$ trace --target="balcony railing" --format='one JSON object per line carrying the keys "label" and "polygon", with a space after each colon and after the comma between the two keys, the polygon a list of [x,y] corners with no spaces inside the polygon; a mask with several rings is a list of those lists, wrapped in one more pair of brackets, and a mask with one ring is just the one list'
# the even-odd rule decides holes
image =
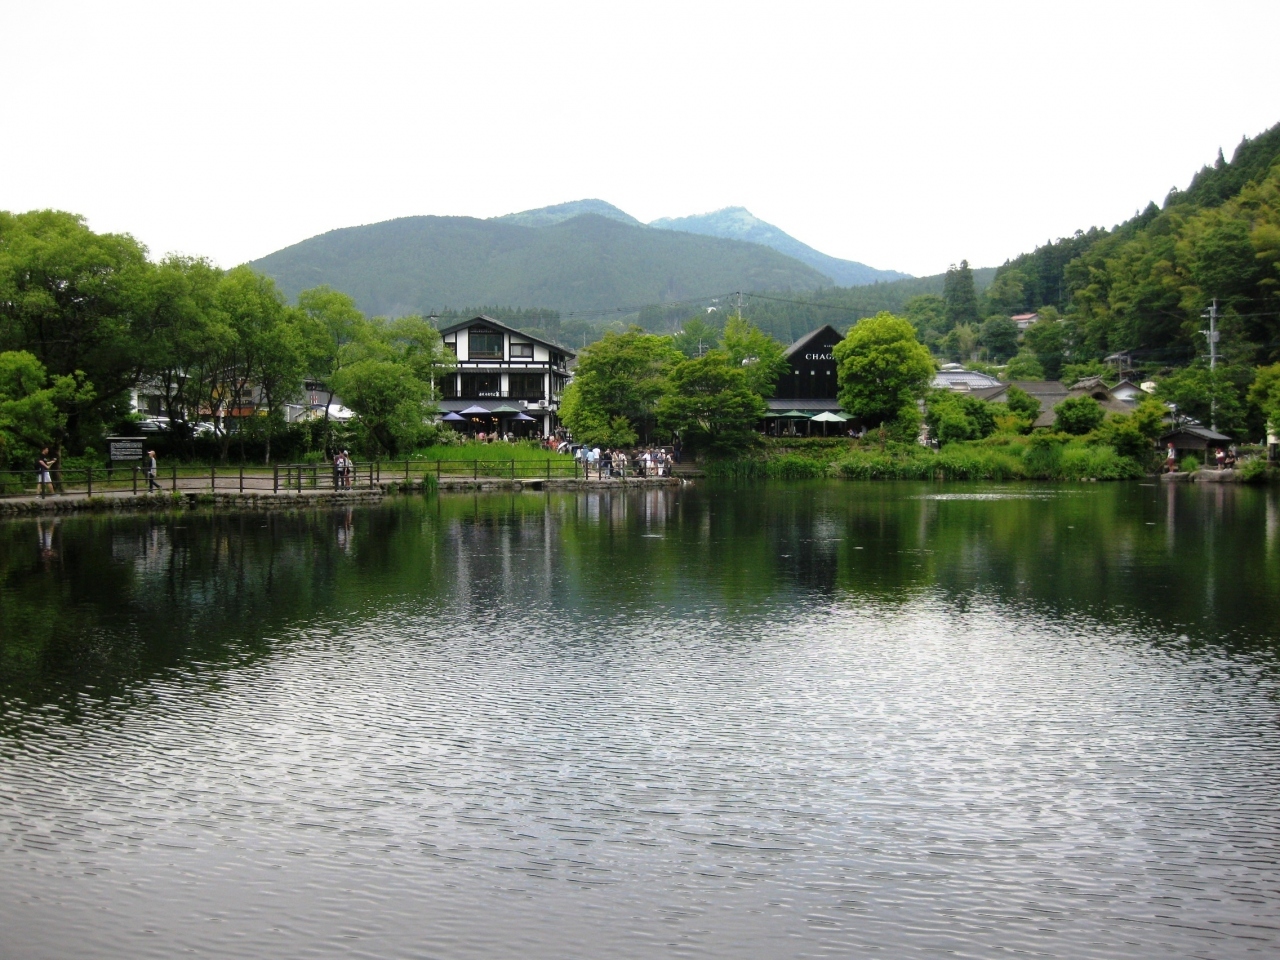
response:
{"label": "balcony railing", "polygon": [[[543,392],[499,390],[476,391],[472,390],[453,394],[446,392],[442,395],[442,399],[451,400],[494,399],[507,399],[522,400],[535,403],[545,399]],[[559,399],[559,395],[553,394],[551,402],[556,403]]]}

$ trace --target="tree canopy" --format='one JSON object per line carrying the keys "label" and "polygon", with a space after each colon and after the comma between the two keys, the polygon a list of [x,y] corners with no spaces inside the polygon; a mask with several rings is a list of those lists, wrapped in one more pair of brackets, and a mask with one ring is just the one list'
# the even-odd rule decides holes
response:
{"label": "tree canopy", "polygon": [[935,364],[927,348],[918,342],[913,326],[906,320],[888,313],[882,313],[857,323],[834,349],[841,406],[849,413],[875,425],[894,420],[905,407],[912,406],[925,392],[935,371]]}

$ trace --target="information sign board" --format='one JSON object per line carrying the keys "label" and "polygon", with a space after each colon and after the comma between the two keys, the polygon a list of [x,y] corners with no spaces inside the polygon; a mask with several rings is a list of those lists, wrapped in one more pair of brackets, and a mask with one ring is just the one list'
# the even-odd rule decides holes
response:
{"label": "information sign board", "polygon": [[144,440],[124,439],[110,439],[108,443],[109,447],[109,457],[111,461],[139,461],[143,459],[145,454],[145,444]]}

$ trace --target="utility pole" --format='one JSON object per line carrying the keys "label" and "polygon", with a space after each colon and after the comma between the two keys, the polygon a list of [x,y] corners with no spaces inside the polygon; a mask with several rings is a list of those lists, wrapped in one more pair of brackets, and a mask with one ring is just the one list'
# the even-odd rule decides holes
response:
{"label": "utility pole", "polygon": [[[1210,366],[1211,374],[1216,369],[1217,349],[1219,338],[1219,333],[1216,327],[1217,311],[1217,298],[1213,298],[1207,314],[1210,326],[1208,331],[1201,331],[1207,336],[1210,353]],[[1216,432],[1216,384],[1211,375],[1211,429]]]}

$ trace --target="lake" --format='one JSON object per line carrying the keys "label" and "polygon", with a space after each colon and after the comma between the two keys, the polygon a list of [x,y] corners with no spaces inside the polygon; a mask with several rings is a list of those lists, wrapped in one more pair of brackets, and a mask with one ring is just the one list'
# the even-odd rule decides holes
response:
{"label": "lake", "polygon": [[1277,957],[1280,949],[1280,494],[1216,485],[817,484],[403,498],[381,506],[329,512],[104,516],[0,524],[0,956],[30,958],[286,958]]}

